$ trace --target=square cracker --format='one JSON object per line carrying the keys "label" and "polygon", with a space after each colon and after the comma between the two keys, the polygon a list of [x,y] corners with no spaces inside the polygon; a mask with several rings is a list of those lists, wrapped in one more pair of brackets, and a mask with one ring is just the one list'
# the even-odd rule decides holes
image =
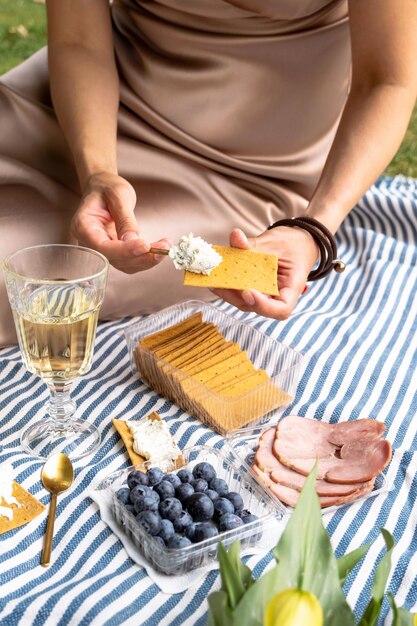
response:
{"label": "square cracker", "polygon": [[[134,440],[129,427],[126,421],[112,418],[112,422],[116,430],[119,434],[125,446],[131,461],[133,465],[142,465],[149,460],[133,451],[133,442]],[[175,468],[178,469],[185,464],[184,458],[181,454],[175,461]],[[162,420],[158,413],[154,412],[147,416],[147,420]],[[142,467],[137,467],[141,471],[147,471]]]}
{"label": "square cracker", "polygon": [[19,527],[27,523],[36,517],[45,510],[45,506],[25,489],[19,484],[13,481],[12,486],[12,494],[21,506],[12,505],[10,508],[13,510],[13,516],[12,520],[2,516],[0,518],[0,534],[1,534]]}
{"label": "square cracker", "polygon": [[164,343],[169,341],[182,334],[184,334],[195,326],[202,324],[202,312],[197,312],[178,323],[170,326],[162,330],[144,337],[139,341],[140,345],[149,349],[158,347]]}
{"label": "square cracker", "polygon": [[207,275],[186,271],[185,270],[183,284],[189,286],[196,286],[214,288],[223,288],[240,290],[249,289],[255,289],[267,295],[279,295],[277,282],[278,260],[277,255],[229,247],[213,245],[214,249],[222,256],[222,262]]}

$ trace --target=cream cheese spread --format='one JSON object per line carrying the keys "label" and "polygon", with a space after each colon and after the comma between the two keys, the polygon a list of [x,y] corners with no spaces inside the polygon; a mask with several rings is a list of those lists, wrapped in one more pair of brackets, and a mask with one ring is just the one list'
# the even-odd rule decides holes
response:
{"label": "cream cheese spread", "polygon": [[12,496],[13,482],[13,468],[11,464],[6,462],[0,466],[0,517],[6,517],[11,521],[13,518],[13,508],[10,507],[14,504],[20,508],[20,505],[16,498]]}
{"label": "cream cheese spread", "polygon": [[193,272],[209,275],[211,271],[221,263],[222,257],[211,245],[198,236],[194,237],[193,233],[181,237],[177,245],[172,246],[169,251],[169,255],[173,262],[176,269],[184,269]]}
{"label": "cream cheese spread", "polygon": [[126,421],[133,436],[133,450],[138,454],[148,460],[157,459],[161,461],[174,461],[181,455],[181,451],[172,437],[166,423],[162,420],[146,420],[140,423],[132,421]]}

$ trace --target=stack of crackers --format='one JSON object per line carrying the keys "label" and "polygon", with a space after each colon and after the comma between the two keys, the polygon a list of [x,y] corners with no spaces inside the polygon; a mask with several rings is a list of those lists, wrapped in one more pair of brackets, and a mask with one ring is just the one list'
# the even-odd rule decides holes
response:
{"label": "stack of crackers", "polygon": [[206,423],[222,434],[241,427],[264,415],[279,406],[288,403],[292,398],[274,385],[266,371],[262,369],[256,369],[246,353],[235,342],[226,340],[215,324],[203,321],[201,311],[178,323],[141,339],[135,350],[136,365],[143,379],[156,391]]}

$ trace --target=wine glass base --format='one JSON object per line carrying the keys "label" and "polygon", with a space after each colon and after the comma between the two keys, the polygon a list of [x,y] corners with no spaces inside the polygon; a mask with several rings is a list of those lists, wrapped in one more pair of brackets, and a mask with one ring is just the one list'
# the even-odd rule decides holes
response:
{"label": "wine glass base", "polygon": [[99,448],[101,439],[100,433],[96,427],[90,423],[82,419],[76,418],[72,418],[63,426],[51,420],[46,419],[41,422],[35,423],[24,431],[21,437],[21,446],[31,455],[41,459],[45,459],[55,453],[61,452],[65,454],[73,461],[80,459],[92,454]]}

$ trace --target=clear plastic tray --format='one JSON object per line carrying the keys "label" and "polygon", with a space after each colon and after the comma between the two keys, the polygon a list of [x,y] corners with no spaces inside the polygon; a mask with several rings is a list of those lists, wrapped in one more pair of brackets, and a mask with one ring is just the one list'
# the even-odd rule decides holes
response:
{"label": "clear plastic tray", "polygon": [[[261,484],[256,475],[251,469],[255,454],[257,450],[260,436],[269,428],[276,426],[276,423],[270,423],[267,427],[263,426],[259,427],[249,428],[242,429],[233,433],[226,438],[226,444],[239,460],[246,465],[256,481]],[[328,507],[322,508],[322,514],[330,513],[347,506],[355,502],[363,501],[389,491],[393,488],[392,484],[388,482],[384,473],[380,473],[376,478],[373,490],[367,494],[345,503]],[[293,508],[281,501],[265,487],[264,487],[275,501],[280,504],[288,515],[292,512]]]}
{"label": "clear plastic tray", "polygon": [[[220,433],[225,434],[249,424],[262,424],[268,422],[273,414],[277,415],[293,400],[301,371],[303,358],[302,354],[269,337],[246,323],[231,316],[206,303],[198,301],[189,301],[165,309],[148,317],[129,327],[125,334],[133,371],[138,371],[142,380],[161,395],[172,401]],[[226,340],[236,342],[246,354],[256,369],[264,369],[270,378],[255,388],[230,399],[217,393],[159,357],[155,357],[151,352],[138,343],[141,338],[171,326],[200,311],[204,322],[213,322]],[[161,370],[166,374],[161,377]]]}
{"label": "clear plastic tray", "polygon": [[[217,548],[220,541],[227,547],[233,540],[239,540],[243,547],[255,545],[274,523],[285,515],[285,509],[261,487],[252,475],[246,464],[242,463],[229,448],[218,449],[205,446],[196,446],[183,450],[186,467],[192,469],[195,464],[204,461],[211,463],[215,469],[218,477],[226,481],[230,490],[241,494],[245,508],[259,518],[236,529],[227,531],[210,539],[178,549],[169,549],[162,546],[142,528],[133,515],[117,498],[117,491],[126,484],[128,473],[134,469],[146,470],[151,466],[157,465],[157,461],[150,465],[149,462],[112,473],[98,485],[97,489],[104,489],[111,495],[112,511],[116,520],[155,569],[165,574],[182,574],[199,567],[203,566],[217,558]],[[165,471],[171,471],[168,466]]]}

